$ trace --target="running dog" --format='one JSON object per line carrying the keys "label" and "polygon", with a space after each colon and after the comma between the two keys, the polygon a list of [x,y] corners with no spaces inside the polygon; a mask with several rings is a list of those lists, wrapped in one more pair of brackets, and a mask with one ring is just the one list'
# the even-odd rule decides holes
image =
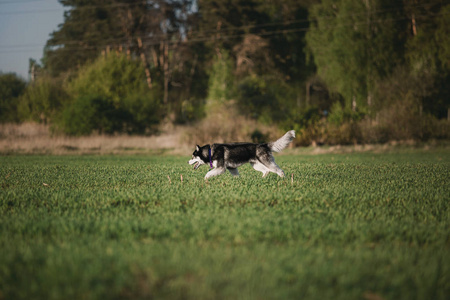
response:
{"label": "running dog", "polygon": [[252,143],[236,143],[205,145],[201,147],[197,145],[195,150],[192,155],[192,159],[187,162],[193,166],[194,170],[203,165],[208,163],[211,169],[205,176],[205,179],[225,173],[227,169],[234,176],[240,176],[237,168],[248,162],[254,169],[263,173],[262,177],[267,176],[271,172],[278,174],[281,178],[285,176],[284,172],[275,162],[272,152],[279,152],[286,148],[292,141],[295,137],[295,131],[291,130],[275,142],[258,144]]}

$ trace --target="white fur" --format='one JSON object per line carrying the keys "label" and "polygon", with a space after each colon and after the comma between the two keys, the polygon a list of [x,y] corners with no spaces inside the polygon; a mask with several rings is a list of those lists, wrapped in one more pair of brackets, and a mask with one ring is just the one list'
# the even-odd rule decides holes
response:
{"label": "white fur", "polygon": [[272,151],[276,152],[280,152],[288,146],[292,141],[295,137],[295,131],[293,130],[288,131],[288,132],[275,142],[269,143],[269,147],[270,147]]}
{"label": "white fur", "polygon": [[[264,178],[266,176],[271,172],[275,173],[281,177],[285,176],[283,170],[276,164],[273,156],[268,150],[264,150],[267,152],[268,158],[254,156],[255,158],[250,159],[245,162],[241,161],[233,161],[233,157],[229,157],[229,153],[225,150],[224,156],[225,166],[221,167],[217,167],[218,161],[216,160],[211,161],[213,169],[208,172],[207,173],[204,178],[206,179],[225,173],[227,169],[228,169],[232,176],[239,176],[238,167],[247,162],[256,170],[262,172]],[[267,144],[271,151],[275,152],[279,152],[286,148],[292,141],[295,137],[295,130],[291,130],[276,141]],[[198,156],[192,156],[192,159],[187,162],[191,165],[194,165],[194,169],[196,169],[202,165],[209,164],[204,161]],[[200,151],[198,144],[196,147],[196,151]],[[212,156],[211,152],[209,155]],[[205,146],[201,148],[207,147]]]}
{"label": "white fur", "polygon": [[257,161],[253,163],[250,163],[251,165],[254,169],[263,173],[263,176],[261,177],[264,177],[268,175],[270,171],[267,167],[260,163],[260,162]]}
{"label": "white fur", "polygon": [[222,174],[226,172],[226,169],[224,168],[215,168],[211,170],[205,175],[205,177],[203,178],[207,179],[211,177],[216,176]]}
{"label": "white fur", "polygon": [[191,165],[198,163],[198,165],[194,166],[194,169],[196,169],[200,166],[204,164],[205,164],[201,158],[196,156],[197,157],[193,157],[191,160],[190,159],[188,163]]}

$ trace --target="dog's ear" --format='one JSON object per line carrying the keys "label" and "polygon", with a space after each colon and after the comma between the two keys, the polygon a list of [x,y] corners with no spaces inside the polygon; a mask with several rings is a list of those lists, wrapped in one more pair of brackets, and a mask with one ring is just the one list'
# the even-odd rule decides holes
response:
{"label": "dog's ear", "polygon": [[196,151],[199,151],[200,149],[199,145],[196,145]]}

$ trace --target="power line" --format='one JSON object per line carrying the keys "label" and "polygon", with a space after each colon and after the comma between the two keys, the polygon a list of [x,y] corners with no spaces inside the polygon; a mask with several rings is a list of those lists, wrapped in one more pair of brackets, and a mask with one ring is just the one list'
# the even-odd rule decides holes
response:
{"label": "power line", "polygon": [[0,45],[0,48],[18,48],[27,47],[31,47],[44,46],[41,44],[24,44],[20,45]]}
{"label": "power line", "polygon": [[[248,33],[240,33],[238,34],[231,34],[218,36],[214,35],[191,38],[185,41],[179,41],[181,40],[174,41],[168,40],[155,42],[151,41],[143,42],[144,45],[149,46],[155,46],[160,45],[161,42],[165,42],[169,44],[185,44],[209,41],[216,41],[244,37]],[[86,51],[102,49],[102,48],[110,46],[117,47],[126,47],[130,45],[123,43],[123,39],[119,39],[115,40],[111,40],[110,44],[95,45],[89,46],[78,46],[80,47],[66,46],[62,47],[61,50],[66,51]],[[284,34],[301,32],[305,32],[312,29],[309,27],[297,27],[299,28],[281,29],[257,33],[252,33],[253,35],[260,36],[268,36],[280,34]],[[40,46],[43,46],[35,44],[36,45],[18,45],[15,50],[7,49],[9,50],[0,50],[0,53],[22,52],[26,52],[30,51],[30,47]],[[395,22],[407,20],[407,16],[402,18],[397,18],[385,19],[377,21],[370,21],[373,23]],[[346,24],[340,25],[340,27],[348,27],[358,25],[367,24],[365,20],[360,22],[353,22]],[[330,26],[324,29],[334,28],[337,26]],[[12,45],[7,47],[15,48]],[[444,16],[448,14],[440,14]],[[6,46],[0,46],[1,48]]]}
{"label": "power line", "polygon": [[0,5],[5,4],[20,4],[25,3],[40,2],[44,0],[15,0],[13,1],[0,1]]}
{"label": "power line", "polygon": [[[234,31],[267,27],[274,26],[280,26],[278,25],[286,26],[303,23],[307,23],[319,20],[323,20],[332,19],[336,16],[325,16],[325,17],[302,19],[297,19],[278,22],[271,22],[260,24],[247,25],[243,25],[238,27],[232,27],[221,29],[199,31],[201,30],[192,31],[188,31],[196,33],[198,32],[202,34],[207,33],[218,33],[222,34],[230,31]],[[403,6],[393,6],[384,9],[376,10],[372,10],[370,15],[378,14],[387,13],[385,12],[395,11],[399,8],[403,8]],[[107,5],[87,6],[90,8],[95,8],[109,6],[126,6],[135,5],[141,3],[146,3],[145,2],[139,2],[123,4],[124,3],[113,4]],[[350,14],[343,17],[351,17],[363,15],[363,16],[367,15],[367,12],[358,13]],[[158,34],[153,36],[153,38],[158,37],[166,37],[170,35],[162,33],[164,34]],[[413,7],[421,7],[428,6],[431,4],[421,4]],[[71,25],[82,24],[86,23],[80,22],[70,22]],[[75,43],[79,43],[79,41],[66,41],[65,44]],[[118,41],[115,39],[111,39],[111,42]],[[178,35],[178,32],[171,35]]]}
{"label": "power line", "polygon": [[[87,5],[77,6],[75,10],[87,10],[103,8],[112,8],[129,7],[141,5],[149,5],[148,1],[139,1],[132,3],[116,3],[93,5]],[[42,13],[45,13],[51,11],[60,11],[60,9],[45,9],[43,10],[28,10],[20,11],[0,12],[0,15],[17,14]],[[0,2],[0,4],[18,3],[23,3],[43,1],[44,0],[25,0],[21,1],[19,0],[14,1]],[[423,7],[432,6],[435,4],[429,3],[420,4],[409,6],[407,8],[416,8]],[[392,10],[405,7],[406,6],[400,5],[390,6],[390,8],[379,10],[380,12]],[[357,14],[351,14],[349,16],[359,15]],[[67,11],[70,11],[74,8],[71,8]],[[307,21],[307,19],[303,19],[303,21]],[[360,14],[366,14],[366,12]],[[282,21],[278,23],[283,23]],[[329,16],[332,18],[333,16]]]}
{"label": "power line", "polygon": [[59,9],[44,9],[42,10],[36,10],[22,11],[4,12],[0,12],[0,15],[9,15],[26,14],[32,14],[41,13],[56,12],[61,10]]}
{"label": "power line", "polygon": [[[129,3],[114,3],[108,4],[90,5],[86,5],[78,6],[77,5],[76,10],[88,10],[110,8],[114,8],[129,7],[141,5],[149,5],[148,1],[137,1],[139,2]],[[41,13],[45,13],[51,11],[60,11],[60,9],[47,9],[43,10],[32,10],[16,11],[4,12],[0,12],[0,15],[17,14]],[[25,1],[19,3],[33,2],[38,1],[43,1],[41,0],[23,0]],[[10,2],[3,2],[6,3],[16,3],[12,1]],[[73,10],[72,9],[72,8],[68,10],[69,11]],[[65,6],[62,7],[66,8]]]}
{"label": "power line", "polygon": [[[223,35],[227,31],[235,31],[279,25],[287,25],[305,22],[310,22],[315,19],[298,19],[285,22],[267,23],[263,24],[247,25],[226,30],[194,31],[194,35],[196,33],[204,34],[206,31],[213,34],[207,35],[190,37],[187,41],[187,43],[206,41],[210,40],[211,41],[241,37],[246,35],[248,33],[242,33]],[[111,45],[111,44],[119,46],[129,46],[129,38],[125,37],[123,38],[111,39],[102,41],[106,44],[101,45],[83,46],[78,47],[64,46],[63,50],[74,51],[93,50]],[[160,45],[161,41],[147,41],[160,37],[164,37],[166,42],[172,44],[181,43],[180,38],[180,32],[170,34],[160,34],[149,37],[143,39],[146,46]],[[37,47],[43,47],[42,44],[31,44],[26,45],[0,45],[0,49],[0,53],[31,51],[31,46],[33,50]],[[282,34],[306,31],[310,29],[309,27],[302,27],[283,29],[270,30],[258,33],[252,33],[250,34],[261,36],[267,36],[275,34]],[[371,23],[378,23],[388,21],[396,21],[407,20],[410,18],[405,16],[406,17],[392,19],[372,20]],[[73,44],[79,44],[81,41],[69,40],[64,42],[64,45]],[[365,20],[364,22],[358,23],[353,22],[342,26],[351,26],[368,23]],[[16,50],[1,50],[3,48],[16,48]],[[176,37],[177,41],[172,41],[173,37]],[[436,13],[435,15],[444,15],[441,13]],[[353,16],[363,15],[361,14],[353,14]],[[328,19],[328,17],[324,17],[321,19]],[[220,32],[220,36],[215,35]],[[134,39],[138,37],[131,37]]]}

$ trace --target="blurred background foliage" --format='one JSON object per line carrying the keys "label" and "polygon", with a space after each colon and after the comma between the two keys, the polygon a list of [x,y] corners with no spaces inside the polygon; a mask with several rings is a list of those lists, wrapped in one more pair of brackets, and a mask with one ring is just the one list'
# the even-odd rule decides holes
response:
{"label": "blurred background foliage", "polygon": [[[66,9],[64,22],[47,42],[41,63],[30,60],[31,80],[27,82],[13,74],[0,74],[0,122],[32,121],[49,124],[55,132],[73,135],[128,133],[133,134],[154,134],[161,123],[198,125],[223,111],[228,115],[219,126],[237,129],[229,123],[246,124],[235,120],[246,119],[283,130],[295,128],[299,134],[296,141],[298,145],[321,144],[381,143],[391,140],[408,139],[422,140],[450,138],[450,95],[450,4],[439,0],[360,0],[285,0],[273,1],[251,0],[165,0],[149,1],[97,0],[88,2],[81,0],[59,1]],[[248,133],[248,138],[256,140],[268,133],[257,130]],[[217,126],[202,126],[204,131]]]}

